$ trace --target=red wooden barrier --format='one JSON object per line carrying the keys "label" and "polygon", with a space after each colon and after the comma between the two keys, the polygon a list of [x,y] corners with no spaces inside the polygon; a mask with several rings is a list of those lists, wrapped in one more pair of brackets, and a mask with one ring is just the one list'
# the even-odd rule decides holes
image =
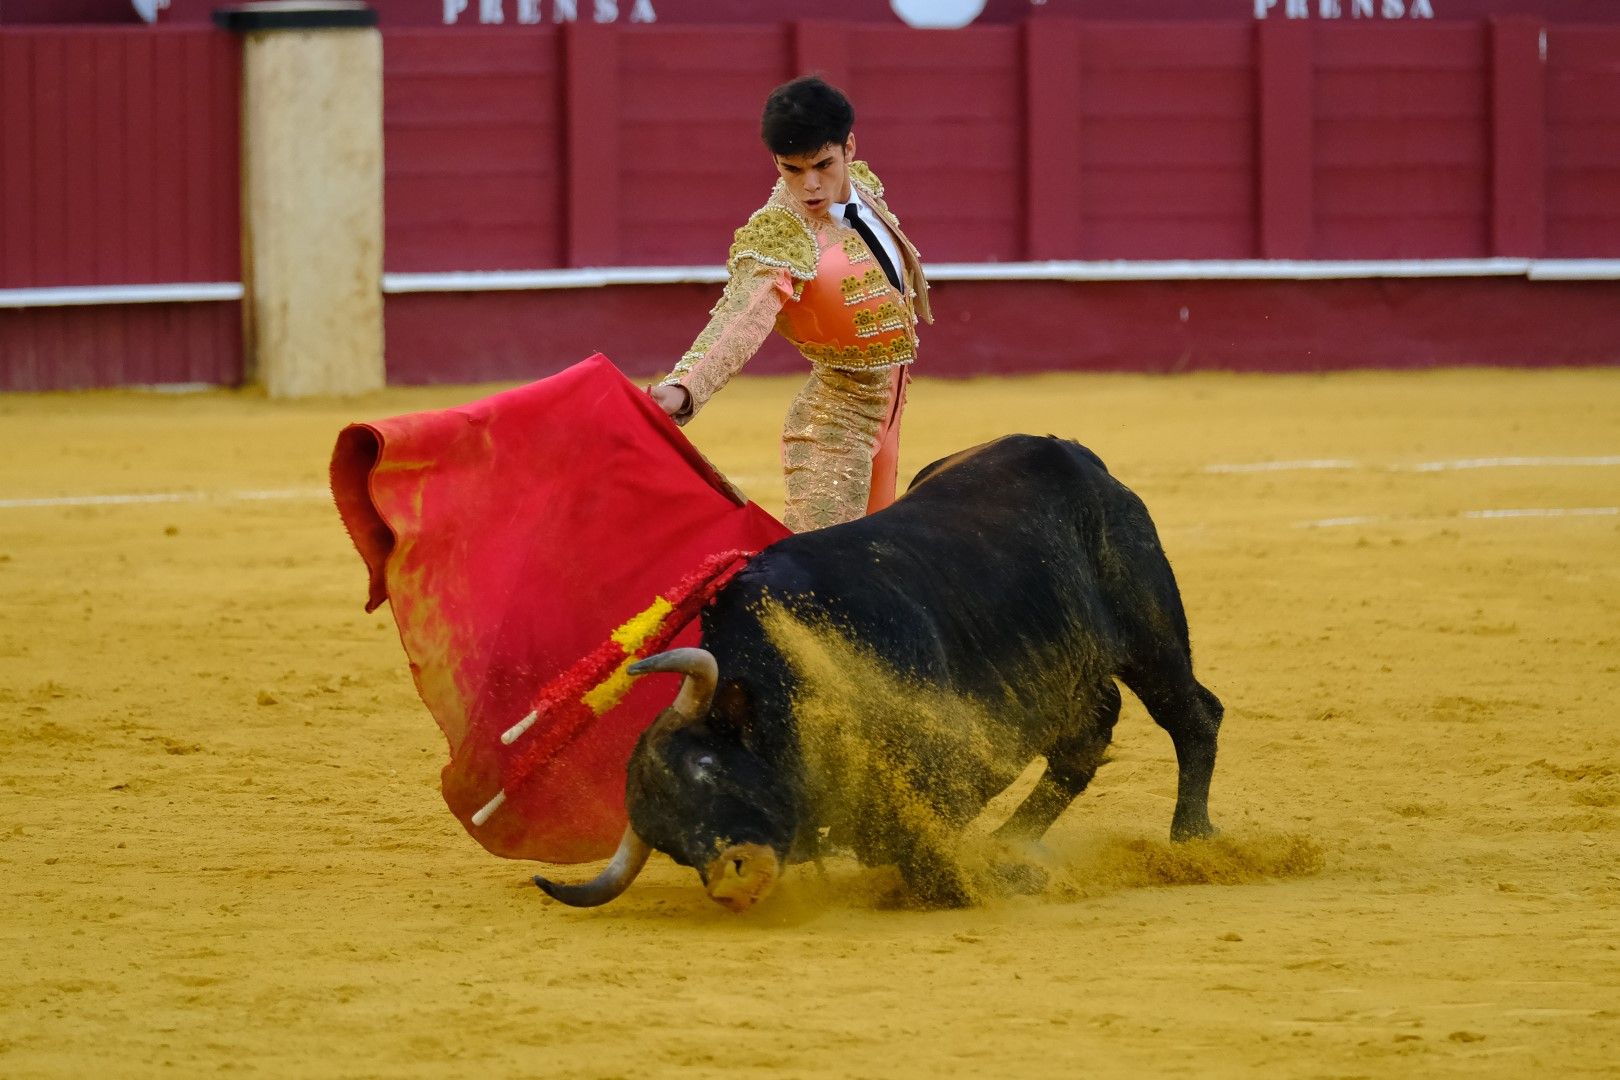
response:
{"label": "red wooden barrier", "polygon": [[1314,121],[1313,32],[1307,23],[1272,21],[1258,26],[1257,87],[1259,98],[1258,144],[1259,168],[1259,256],[1270,259],[1308,259],[1315,249],[1315,126]]}
{"label": "red wooden barrier", "polygon": [[1075,191],[1083,213],[1080,249],[1067,257],[1088,259],[1243,258],[1255,255],[1255,94],[1252,69],[1255,29],[1241,23],[1166,25],[1099,24],[1082,30],[1080,56],[1082,93],[1079,104],[1083,162]]}
{"label": "red wooden barrier", "polygon": [[1556,27],[1547,29],[1546,140],[1546,254],[1566,258],[1599,257],[1613,258],[1620,254],[1620,29],[1591,27],[1573,28]]}
{"label": "red wooden barrier", "polygon": [[1489,163],[1484,26],[1465,25],[1341,27],[1330,33],[1315,31],[1315,252],[1320,257],[1376,259],[1482,257],[1488,254]]}
{"label": "red wooden barrier", "polygon": [[1620,31],[1595,27],[1552,28],[1545,62],[1541,22],[1513,16],[1490,23],[1332,24],[1295,20],[1176,24],[1082,23],[1051,19],[933,34],[871,24],[801,23],[791,27],[609,29],[580,22],[551,29],[387,33],[389,271],[536,269],[570,266],[717,264],[732,230],[763,198],[774,176],[757,136],[758,104],[771,86],[800,70],[821,70],[849,90],[857,105],[859,147],[893,188],[908,225],[932,262],[1000,262],[1033,259],[1400,259],[1620,255],[1620,144]]}
{"label": "red wooden barrier", "polygon": [[156,32],[141,30],[8,30],[0,34],[0,289],[42,286],[238,280],[240,276],[238,170],[240,64],[236,43],[224,34],[199,28]]}
{"label": "red wooden barrier", "polygon": [[[188,28],[155,33],[141,29],[7,30],[0,34],[0,289],[238,281],[241,275],[238,179],[240,62],[235,41],[205,28]],[[237,302],[0,309],[0,391],[165,382],[236,383],[242,374],[241,320]]]}
{"label": "red wooden barrier", "polygon": [[[1620,28],[1546,24],[1524,14],[1488,21],[1386,22],[1269,19],[1146,24],[1043,18],[934,34],[876,22],[738,26],[555,26],[385,31],[386,268],[391,274],[720,263],[733,230],[764,197],[775,175],[757,137],[757,108],[772,84],[816,68],[851,91],[859,111],[856,134],[930,263],[1038,260],[1620,258]],[[238,280],[238,41],[212,29],[42,30],[0,30],[0,288]],[[670,304],[714,287],[637,288],[388,298],[390,367],[410,378],[519,376],[583,346],[658,366],[698,329],[707,301],[683,319]],[[0,307],[0,390],[148,381],[236,381],[242,365],[234,302],[57,309]],[[1006,288],[1028,297],[1166,296],[1173,288],[1050,285]],[[1564,318],[1618,288],[1537,286],[1536,303]],[[1103,327],[1069,347],[1073,363],[1122,363]],[[1249,296],[1329,295],[1331,287],[1231,286],[1229,301],[1242,310]],[[1001,317],[977,305],[1003,286],[949,285],[980,328]],[[948,324],[928,340],[959,358],[979,355],[968,327]],[[1151,305],[1086,306],[1087,318],[1140,316]],[[614,327],[615,319],[673,319],[665,331]],[[1429,331],[1402,356],[1445,356]],[[1074,310],[1021,313],[1020,318],[1073,324]],[[594,338],[558,305],[604,320]],[[1022,343],[1031,359],[1053,348],[1033,334]],[[1603,356],[1585,337],[1570,356]],[[998,342],[1000,356],[1018,355],[1019,342]],[[1189,331],[1169,325],[1164,349]]]}
{"label": "red wooden barrier", "polygon": [[1535,19],[1506,17],[1490,25],[1491,193],[1491,251],[1500,256],[1539,257],[1545,245],[1545,80],[1541,53],[1542,27]]}
{"label": "red wooden barrier", "polygon": [[386,265],[390,271],[537,269],[566,265],[563,136],[565,92],[556,31],[546,30],[515,35],[472,29],[452,37],[431,31],[403,30],[387,35],[384,62]]}

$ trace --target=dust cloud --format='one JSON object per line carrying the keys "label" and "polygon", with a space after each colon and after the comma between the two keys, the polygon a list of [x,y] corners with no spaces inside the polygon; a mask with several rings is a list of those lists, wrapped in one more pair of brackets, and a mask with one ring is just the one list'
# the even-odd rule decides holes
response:
{"label": "dust cloud", "polygon": [[[794,708],[811,788],[831,822],[830,839],[880,857],[918,843],[938,856],[927,872],[947,879],[921,882],[924,895],[956,887],[969,902],[982,903],[1016,894],[1036,894],[1067,901],[1136,887],[1205,884],[1234,884],[1319,873],[1325,856],[1307,836],[1253,832],[1182,843],[1106,835],[1060,845],[1001,842],[991,832],[1011,809],[978,811],[1026,772],[1035,777],[1045,762],[1032,763],[1012,747],[989,736],[997,728],[989,705],[902,675],[830,621],[801,619],[780,603],[766,601],[760,613],[768,638],[792,668],[798,687]],[[823,888],[821,897],[897,907],[907,897],[862,883],[843,896]]]}

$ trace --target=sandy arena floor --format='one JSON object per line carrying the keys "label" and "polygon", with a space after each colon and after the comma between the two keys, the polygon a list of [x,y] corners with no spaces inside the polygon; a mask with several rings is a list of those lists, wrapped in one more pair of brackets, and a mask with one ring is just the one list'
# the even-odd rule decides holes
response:
{"label": "sandy arena floor", "polygon": [[[1072,435],[1094,447],[1153,510],[1185,595],[1201,677],[1228,705],[1212,808],[1225,840],[1181,850],[1166,843],[1175,776],[1169,740],[1129,698],[1112,762],[1051,833],[1071,884],[1050,894],[946,913],[894,908],[882,874],[835,863],[826,881],[799,867],[765,906],[739,918],[706,900],[693,873],[659,859],[621,901],[589,913],[557,907],[526,882],[533,868],[487,856],[443,809],[436,786],[444,741],[414,694],[387,608],[364,616],[365,573],[323,491],[327,454],[342,423],[464,401],[492,387],[393,391],[357,402],[274,405],[248,394],[0,396],[0,950],[0,1076],[253,1074],[280,1077],[1041,1076],[1504,1077],[1620,1074],[1620,370],[1273,377],[1064,376],[914,385],[902,471],[1008,430]],[[797,380],[750,379],[731,387],[689,431],[704,451],[770,509],[780,510],[774,432]]]}

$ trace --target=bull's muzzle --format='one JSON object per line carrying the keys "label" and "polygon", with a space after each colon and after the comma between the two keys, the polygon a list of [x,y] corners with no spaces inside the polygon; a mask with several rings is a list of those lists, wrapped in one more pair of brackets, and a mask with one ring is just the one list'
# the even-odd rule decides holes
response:
{"label": "bull's muzzle", "polygon": [[775,851],[764,844],[734,844],[727,848],[709,864],[704,875],[708,894],[713,900],[732,911],[739,913],[747,910],[770,893],[781,873],[781,863]]}

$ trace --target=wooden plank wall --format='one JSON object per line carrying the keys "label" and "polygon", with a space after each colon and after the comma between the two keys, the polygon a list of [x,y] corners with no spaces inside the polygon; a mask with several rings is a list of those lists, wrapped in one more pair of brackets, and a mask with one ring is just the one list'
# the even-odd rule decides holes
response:
{"label": "wooden plank wall", "polygon": [[573,266],[716,264],[733,230],[764,198],[774,177],[757,136],[758,109],[768,88],[800,71],[820,70],[854,97],[860,153],[877,167],[929,261],[1225,259],[1398,259],[1620,255],[1620,31],[1599,27],[1550,27],[1545,63],[1538,20],[1514,17],[1474,23],[1317,25],[1289,21],[1149,24],[1048,19],[935,34],[870,24],[799,23],[785,28],[598,27],[583,23],[524,31],[387,32],[390,271],[533,269]]}
{"label": "wooden plank wall", "polygon": [[1408,26],[1368,27],[1353,25],[1314,35],[1314,236],[1310,252],[1317,257],[1360,259],[1431,258],[1476,258],[1490,255],[1489,95],[1485,27],[1476,23],[1427,26],[1415,35]]}
{"label": "wooden plank wall", "polygon": [[[385,32],[386,270],[391,272],[523,270],[620,265],[716,265],[734,229],[764,198],[775,175],[757,138],[758,107],[769,87],[803,70],[822,70],[854,95],[860,149],[888,184],[909,231],[932,263],[1070,259],[1620,258],[1620,30],[1517,17],[1423,25],[1258,21],[1143,23],[1047,18],[940,33],[871,24],[815,22],[747,27],[569,25]],[[0,288],[239,280],[239,41],[204,26],[112,29],[0,29]],[[242,376],[236,303],[0,310],[0,390],[198,380],[231,384]]]}
{"label": "wooden plank wall", "polygon": [[1547,29],[1546,132],[1546,250],[1549,255],[1572,258],[1620,256],[1620,29],[1591,27]]}
{"label": "wooden plank wall", "polygon": [[386,263],[391,271],[435,271],[458,267],[492,270],[553,268],[566,265],[564,239],[563,86],[557,29],[514,34],[497,29],[471,29],[450,33],[434,30],[400,30],[387,34],[384,56]]}
{"label": "wooden plank wall", "polygon": [[8,30],[0,34],[0,288],[88,284],[236,281],[240,277],[238,168],[240,63],[235,41],[205,28],[151,32],[130,30]]}
{"label": "wooden plank wall", "polygon": [[1155,26],[1102,24],[1079,31],[1080,98],[1070,114],[1081,161],[1070,187],[1081,211],[1080,235],[1066,259],[1238,259],[1257,257],[1257,151],[1254,29],[1242,23],[1183,23]]}
{"label": "wooden plank wall", "polygon": [[[207,29],[52,29],[0,31],[0,289],[66,286],[239,281],[241,274],[239,231],[239,49],[234,39]],[[242,359],[239,304],[217,303],[0,310],[0,390],[179,382],[234,383],[240,379]]]}

